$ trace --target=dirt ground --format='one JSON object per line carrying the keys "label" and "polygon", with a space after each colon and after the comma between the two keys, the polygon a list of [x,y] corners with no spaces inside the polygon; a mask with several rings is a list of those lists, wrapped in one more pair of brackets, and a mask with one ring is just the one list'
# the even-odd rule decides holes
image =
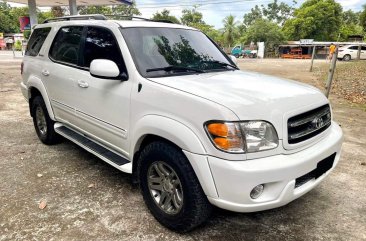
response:
{"label": "dirt ground", "polygon": [[[366,240],[366,133],[366,112],[350,104],[342,98],[331,96],[335,118],[342,126],[345,136],[341,161],[335,170],[323,183],[306,195],[284,207],[262,212],[242,214],[216,209],[212,217],[206,225],[190,233],[182,235],[171,232],[160,225],[150,214],[144,204],[138,189],[130,184],[130,176],[122,173],[67,140],[57,146],[44,146],[37,138],[28,111],[28,107],[19,90],[20,74],[19,68],[20,62],[8,60],[0,57],[0,240],[233,240]],[[307,61],[285,60],[240,60],[239,64],[241,68],[294,79],[318,86],[318,80],[309,73]],[[47,206],[42,210],[38,207],[40,200],[46,200]]]}

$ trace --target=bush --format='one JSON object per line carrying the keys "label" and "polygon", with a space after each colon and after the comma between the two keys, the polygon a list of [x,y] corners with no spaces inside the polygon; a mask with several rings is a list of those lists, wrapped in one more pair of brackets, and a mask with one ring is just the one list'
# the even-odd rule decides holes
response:
{"label": "bush", "polygon": [[14,49],[17,51],[21,51],[22,49],[22,44],[20,40],[17,40],[14,45]]}

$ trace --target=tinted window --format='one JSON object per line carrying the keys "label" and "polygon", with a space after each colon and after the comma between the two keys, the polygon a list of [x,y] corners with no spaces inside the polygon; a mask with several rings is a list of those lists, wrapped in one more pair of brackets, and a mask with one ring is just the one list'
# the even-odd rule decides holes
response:
{"label": "tinted window", "polygon": [[366,46],[362,46],[361,48],[362,50],[366,50]]}
{"label": "tinted window", "polygon": [[79,63],[79,58],[80,42],[82,34],[83,27],[77,26],[71,27],[64,27],[60,29],[55,38],[50,51],[50,56],[53,60],[76,65]]}
{"label": "tinted window", "polygon": [[352,46],[347,49],[355,50],[358,50],[358,46]]}
{"label": "tinted window", "polygon": [[30,56],[37,56],[41,48],[51,29],[52,28],[38,28],[34,30],[29,40],[25,54],[25,55]]}
{"label": "tinted window", "polygon": [[[163,28],[156,27],[152,28],[139,27],[135,28],[123,28],[121,31],[141,75],[145,77],[153,77],[174,75],[179,74],[197,74],[194,71],[190,72],[178,71],[174,72],[163,69],[170,66],[181,68],[189,68],[207,72],[214,71],[221,71],[232,70],[232,68],[227,66],[231,64],[226,56],[208,39],[206,35],[199,31],[185,29]],[[158,71],[159,68],[163,70]]]}
{"label": "tinted window", "polygon": [[85,42],[84,52],[83,55],[82,66],[89,68],[91,62],[95,59],[106,59],[114,61],[118,66],[121,72],[125,72],[125,67],[123,59],[117,42],[112,32],[106,29],[94,27],[88,27]]}

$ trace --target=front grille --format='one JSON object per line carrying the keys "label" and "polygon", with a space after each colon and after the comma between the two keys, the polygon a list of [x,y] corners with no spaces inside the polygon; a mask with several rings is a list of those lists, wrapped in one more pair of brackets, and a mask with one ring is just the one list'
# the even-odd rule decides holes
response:
{"label": "front grille", "polygon": [[335,159],[336,153],[335,153],[330,156],[324,159],[317,164],[317,168],[306,174],[300,177],[295,180],[295,188],[297,188],[301,186],[309,181],[313,179],[317,179],[333,167],[333,164]]}
{"label": "front grille", "polygon": [[330,107],[327,103],[327,105],[322,106],[313,110],[306,112],[288,119],[288,144],[295,144],[304,141],[313,137],[319,134],[327,129],[331,124],[331,114]]}

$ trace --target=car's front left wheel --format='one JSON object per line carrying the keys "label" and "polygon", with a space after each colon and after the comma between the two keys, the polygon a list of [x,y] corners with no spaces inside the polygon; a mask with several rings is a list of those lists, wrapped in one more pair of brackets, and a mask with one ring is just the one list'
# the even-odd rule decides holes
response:
{"label": "car's front left wheel", "polygon": [[40,140],[45,144],[50,145],[55,144],[60,142],[61,138],[55,131],[54,128],[54,123],[55,123],[49,116],[46,106],[42,97],[40,96],[36,96],[31,102],[31,111],[33,119],[34,126],[37,134]]}
{"label": "car's front left wheel", "polygon": [[148,144],[142,151],[139,160],[140,166],[140,185],[143,197],[146,204],[153,216],[162,224],[170,229],[179,232],[185,232],[189,231],[205,222],[211,214],[212,207],[202,189],[195,173],[189,162],[181,150],[173,145],[163,141],[159,141]]}

